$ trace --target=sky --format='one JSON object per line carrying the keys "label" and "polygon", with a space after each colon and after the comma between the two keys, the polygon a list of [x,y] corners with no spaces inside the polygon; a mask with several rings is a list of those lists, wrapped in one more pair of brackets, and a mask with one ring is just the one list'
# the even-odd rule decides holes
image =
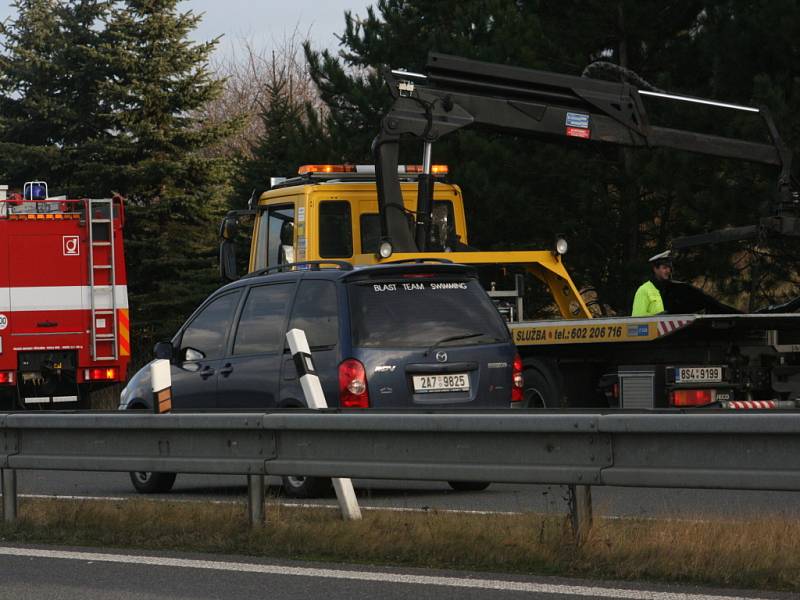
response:
{"label": "sky", "polygon": [[[178,8],[206,14],[192,37],[198,41],[205,41],[220,35],[224,36],[218,47],[219,59],[236,56],[236,48],[241,48],[245,40],[258,49],[271,47],[296,31],[304,38],[308,36],[317,48],[337,49],[336,35],[344,31],[344,11],[351,10],[355,15],[366,16],[366,6],[376,4],[378,0],[181,0]],[[9,0],[0,0],[0,19],[4,20],[14,14]]]}
{"label": "sky", "polygon": [[304,38],[308,36],[316,47],[335,49],[338,44],[334,34],[341,34],[344,29],[344,11],[349,10],[358,16],[365,16],[367,6],[377,2],[366,0],[183,0],[179,6],[205,15],[196,32],[196,39],[203,41],[224,33],[218,52],[228,55],[246,39],[258,48],[269,47],[297,31]]}

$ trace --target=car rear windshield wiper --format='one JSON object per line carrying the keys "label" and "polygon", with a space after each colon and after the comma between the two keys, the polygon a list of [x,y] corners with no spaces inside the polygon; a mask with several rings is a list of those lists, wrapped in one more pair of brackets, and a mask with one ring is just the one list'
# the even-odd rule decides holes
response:
{"label": "car rear windshield wiper", "polygon": [[446,337],[437,341],[428,348],[424,354],[425,357],[432,352],[435,348],[442,344],[447,342],[468,339],[481,336],[488,335],[484,332],[472,332],[469,333],[451,336]]}

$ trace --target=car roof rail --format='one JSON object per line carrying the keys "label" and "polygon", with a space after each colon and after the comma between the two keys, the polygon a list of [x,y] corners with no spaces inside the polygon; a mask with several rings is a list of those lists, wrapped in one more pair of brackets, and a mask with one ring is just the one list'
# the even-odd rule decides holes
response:
{"label": "car roof rail", "polygon": [[416,258],[399,259],[390,261],[383,261],[377,264],[385,265],[388,264],[417,264],[430,263],[453,264],[453,260],[437,257],[420,257]]}
{"label": "car roof rail", "polygon": [[292,263],[285,263],[257,270],[247,274],[243,278],[255,277],[275,272],[284,272],[298,270],[304,270],[319,271],[327,265],[333,265],[326,268],[334,268],[345,271],[349,271],[353,270],[353,266],[350,262],[339,260],[330,259],[328,260],[320,260],[304,261]]}

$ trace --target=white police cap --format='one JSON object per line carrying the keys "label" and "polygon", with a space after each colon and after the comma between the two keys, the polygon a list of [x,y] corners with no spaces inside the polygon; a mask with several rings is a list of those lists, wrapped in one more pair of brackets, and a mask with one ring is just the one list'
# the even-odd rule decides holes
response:
{"label": "white police cap", "polygon": [[649,258],[648,262],[654,265],[658,265],[660,263],[671,263],[672,259],[671,250],[667,250]]}

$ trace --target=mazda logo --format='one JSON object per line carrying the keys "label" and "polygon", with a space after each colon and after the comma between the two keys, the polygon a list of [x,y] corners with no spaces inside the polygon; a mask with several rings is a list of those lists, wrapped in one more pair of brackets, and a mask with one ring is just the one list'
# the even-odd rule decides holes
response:
{"label": "mazda logo", "polygon": [[443,351],[440,351],[436,353],[435,357],[438,362],[446,362],[448,358],[447,353]]}

